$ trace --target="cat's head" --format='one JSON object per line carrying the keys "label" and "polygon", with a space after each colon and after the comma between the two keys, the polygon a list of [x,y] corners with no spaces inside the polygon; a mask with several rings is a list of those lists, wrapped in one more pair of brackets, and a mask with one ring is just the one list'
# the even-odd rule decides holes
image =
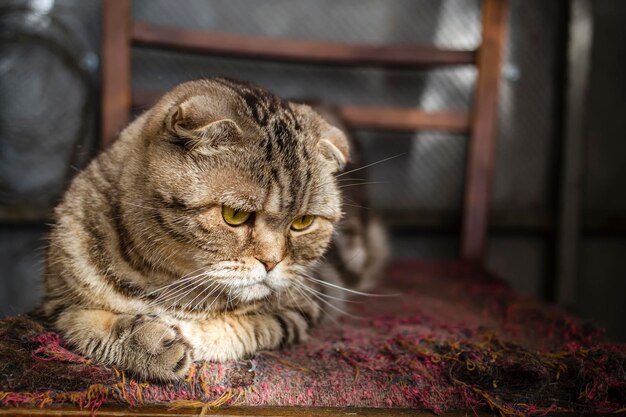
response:
{"label": "cat's head", "polygon": [[164,96],[156,106],[146,114],[141,133],[144,154],[136,164],[139,178],[134,187],[142,187],[152,211],[148,213],[154,224],[148,234],[159,250],[155,252],[175,263],[180,276],[195,275],[235,300],[243,303],[260,300],[288,287],[322,257],[332,237],[334,226],[341,216],[341,201],[335,175],[348,160],[348,141],[342,132],[325,121],[308,106],[288,102],[254,85],[223,79],[211,79],[182,84]]}

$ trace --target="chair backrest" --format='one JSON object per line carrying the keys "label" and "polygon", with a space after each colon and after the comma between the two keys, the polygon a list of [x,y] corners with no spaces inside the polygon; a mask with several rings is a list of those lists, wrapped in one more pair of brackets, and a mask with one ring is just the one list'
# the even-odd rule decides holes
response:
{"label": "chair backrest", "polygon": [[401,68],[422,68],[459,65],[475,65],[478,73],[471,110],[467,112],[427,112],[404,108],[339,106],[340,113],[349,127],[401,131],[434,130],[468,134],[469,138],[462,225],[461,257],[466,261],[482,262],[485,252],[489,209],[494,166],[498,92],[506,27],[507,0],[482,0],[482,43],[476,51],[445,50],[429,47],[407,46],[374,46],[245,36],[161,26],[132,20],[131,0],[103,0],[102,111],[101,137],[103,146],[109,145],[128,122],[132,104],[144,106],[155,100],[154,92],[131,91],[131,47],[157,48],[253,59],[341,66],[371,66]]}

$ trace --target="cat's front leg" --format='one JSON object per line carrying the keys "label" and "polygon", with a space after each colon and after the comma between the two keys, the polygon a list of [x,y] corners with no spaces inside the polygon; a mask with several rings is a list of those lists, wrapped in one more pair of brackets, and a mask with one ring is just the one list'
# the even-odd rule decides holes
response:
{"label": "cat's front leg", "polygon": [[181,323],[180,327],[183,334],[191,343],[194,348],[194,356],[195,360],[216,361],[223,361],[242,358],[262,350],[271,350],[294,343],[304,342],[308,338],[308,334],[311,328],[319,319],[319,309],[316,304],[313,308],[284,308],[272,313],[263,313],[225,316],[209,320]]}
{"label": "cat's front leg", "polygon": [[109,311],[92,309],[71,309],[60,314],[56,323],[66,339],[82,354],[98,361],[132,373],[144,379],[174,380],[183,378],[187,373],[192,362],[192,348],[176,326],[156,318],[142,315],[117,314]]}

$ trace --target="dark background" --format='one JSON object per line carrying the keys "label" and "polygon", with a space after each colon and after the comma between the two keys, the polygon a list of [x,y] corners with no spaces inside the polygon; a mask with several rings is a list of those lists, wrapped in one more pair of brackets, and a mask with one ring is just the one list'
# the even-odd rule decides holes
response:
{"label": "dark background", "polygon": [[[626,72],[626,2],[619,0],[510,0],[509,31],[500,93],[497,159],[487,264],[520,291],[562,304],[577,314],[603,325],[615,339],[626,340],[626,185]],[[51,209],[72,176],[96,153],[98,140],[101,3],[95,0],[2,1],[0,13],[0,315],[20,313],[36,305],[40,296],[39,282]],[[480,44],[480,2],[467,0],[268,0],[258,1],[244,0],[134,0],[133,17],[156,23],[245,34],[362,43],[409,43],[472,50]],[[287,97],[314,98],[338,104],[389,105],[435,110],[449,109],[464,110],[470,106],[476,73],[473,67],[420,71],[334,68],[197,56],[135,48],[132,56],[134,88],[161,91],[188,79],[220,75],[251,80]],[[390,224],[395,257],[450,258],[457,256],[467,137],[429,132],[402,134],[360,131],[354,133],[364,145],[368,162],[399,154],[393,162],[378,164],[370,174],[371,180],[389,182],[369,187],[373,207]],[[560,253],[559,226],[565,165],[579,166],[580,181],[574,184],[580,193],[577,244],[569,253]],[[572,161],[568,153],[571,132],[563,127],[572,119],[581,138],[582,156]],[[566,277],[572,298],[560,296],[559,266],[564,260],[573,259],[575,270]],[[591,65],[581,85],[571,83],[578,68],[568,49]],[[587,3],[590,26],[575,25],[573,6]],[[573,32],[592,41],[588,50],[571,40]]]}

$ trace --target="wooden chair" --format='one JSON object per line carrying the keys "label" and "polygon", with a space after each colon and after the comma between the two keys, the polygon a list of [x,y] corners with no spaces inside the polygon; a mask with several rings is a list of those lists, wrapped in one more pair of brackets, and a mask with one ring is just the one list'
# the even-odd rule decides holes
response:
{"label": "wooden chair", "polygon": [[[132,106],[146,107],[155,99],[154,94],[140,91],[131,91],[131,47],[151,48],[254,59],[338,66],[371,66],[401,68],[424,68],[460,65],[476,65],[478,73],[472,108],[467,112],[429,112],[400,108],[343,106],[338,109],[349,127],[398,131],[434,130],[469,134],[468,157],[463,208],[461,258],[453,265],[468,265],[472,268],[481,268],[485,255],[487,227],[494,167],[498,90],[506,26],[507,0],[484,0],[482,15],[482,43],[476,51],[443,50],[430,47],[406,46],[376,46],[244,36],[160,26],[145,22],[132,21],[130,0],[104,0],[103,7],[104,16],[102,62],[102,146],[108,146],[128,122]],[[324,411],[285,410],[254,410],[254,414],[311,415]],[[370,415],[399,415],[399,409],[388,413],[371,411]],[[245,411],[230,410],[223,413],[245,414]]]}
{"label": "wooden chair", "polygon": [[422,68],[459,65],[476,65],[478,73],[473,105],[469,112],[429,112],[398,108],[345,106],[339,109],[349,127],[400,131],[435,130],[469,134],[468,158],[465,185],[462,227],[461,260],[481,265],[485,255],[487,227],[494,167],[494,153],[496,136],[497,102],[506,25],[507,0],[483,0],[482,43],[476,51],[443,50],[430,47],[404,46],[378,46],[332,43],[244,36],[160,26],[145,22],[132,21],[130,0],[105,0],[103,4],[102,95],[102,146],[108,146],[128,122],[132,104],[147,106],[154,99],[153,95],[131,90],[131,47],[154,48],[254,59],[341,66],[372,66],[402,68]]}

